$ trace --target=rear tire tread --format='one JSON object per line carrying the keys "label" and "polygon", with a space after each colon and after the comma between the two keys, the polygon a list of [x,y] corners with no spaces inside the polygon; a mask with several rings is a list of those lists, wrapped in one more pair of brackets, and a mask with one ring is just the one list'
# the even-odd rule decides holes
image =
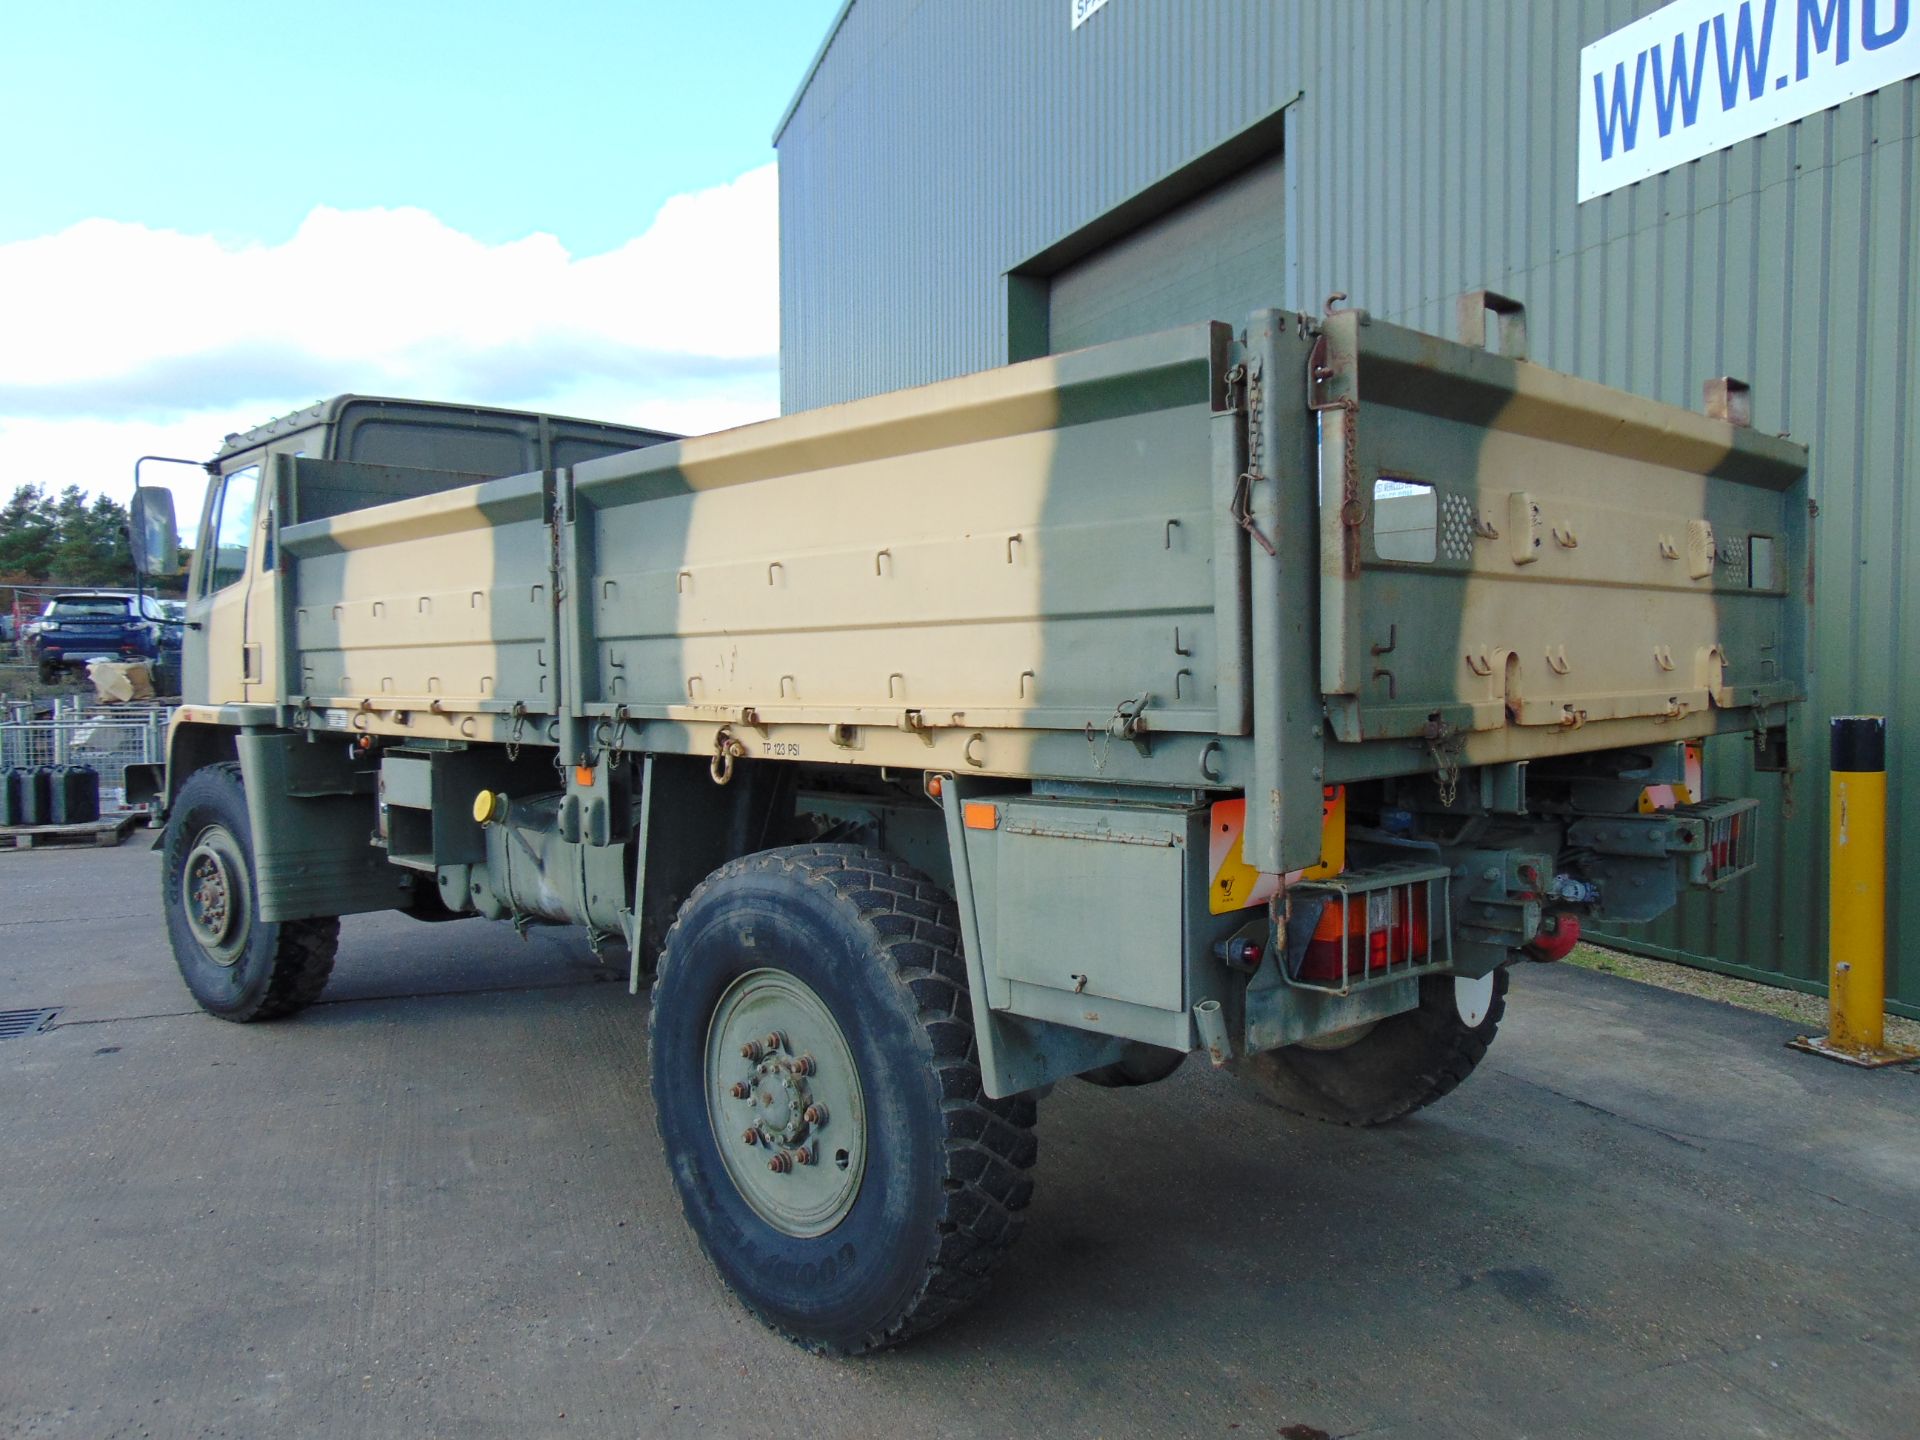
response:
{"label": "rear tire tread", "polygon": [[[1505,969],[1495,971],[1496,983],[1489,1007],[1479,1026],[1467,1027],[1453,1010],[1452,977],[1440,977],[1445,1003],[1437,1006],[1424,999],[1420,1008],[1382,1022],[1383,1027],[1399,1021],[1418,1032],[1421,1061],[1418,1066],[1398,1079],[1392,1091],[1363,1106],[1344,1105],[1318,1094],[1309,1082],[1282,1067],[1288,1064],[1283,1051],[1249,1057],[1250,1078],[1264,1100],[1291,1114],[1351,1128],[1367,1128],[1391,1123],[1445,1097],[1467,1079],[1486,1055],[1504,1015],[1508,975]],[[1343,1052],[1324,1052],[1328,1062]]]}
{"label": "rear tire tread", "polygon": [[[1020,1234],[1033,1189],[1035,1101],[1028,1095],[995,1100],[984,1094],[954,902],[939,886],[906,862],[855,845],[815,843],[752,854],[722,866],[694,889],[680,912],[688,914],[714,884],[754,870],[775,867],[829,886],[869,932],[896,988],[903,1012],[916,1015],[925,1049],[924,1063],[939,1085],[945,1122],[943,1204],[917,1288],[886,1328],[852,1347],[839,1347],[794,1334],[736,1290],[732,1292],[756,1317],[796,1344],[818,1353],[858,1353],[891,1347],[946,1321],[984,1295],[992,1271]],[[676,962],[678,918],[663,950],[662,971]],[[692,1220],[681,1197],[682,1216]]]}

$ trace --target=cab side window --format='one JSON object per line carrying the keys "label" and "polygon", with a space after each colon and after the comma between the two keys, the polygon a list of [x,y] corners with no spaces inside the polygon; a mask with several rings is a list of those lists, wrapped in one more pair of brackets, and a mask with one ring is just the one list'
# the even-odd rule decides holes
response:
{"label": "cab side window", "polygon": [[212,510],[207,531],[211,548],[208,564],[204,567],[202,593],[209,594],[235,583],[245,577],[248,552],[255,520],[260,469],[254,464],[225,476]]}

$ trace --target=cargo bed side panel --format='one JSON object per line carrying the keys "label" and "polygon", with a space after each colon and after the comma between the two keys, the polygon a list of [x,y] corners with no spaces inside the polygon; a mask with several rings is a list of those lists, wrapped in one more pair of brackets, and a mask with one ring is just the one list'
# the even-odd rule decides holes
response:
{"label": "cargo bed side panel", "polygon": [[591,713],[622,705],[635,718],[711,719],[751,711],[767,721],[1087,730],[1103,735],[1121,705],[1143,705],[1153,730],[1211,733],[1220,725],[1211,450],[1225,327],[1197,326],[577,467],[572,494],[591,591],[580,608],[583,702]]}
{"label": "cargo bed side panel", "polygon": [[287,620],[292,636],[286,682],[289,702],[297,707],[433,711],[453,714],[508,711],[517,702],[533,713],[554,713],[556,681],[549,483],[540,474],[491,481],[284,527],[280,539],[289,586]]}
{"label": "cargo bed side panel", "polygon": [[1728,727],[1733,712],[1782,704],[1804,690],[1806,494],[1803,451],[1787,443],[1475,349],[1343,313],[1330,318],[1311,395],[1320,428],[1321,683],[1338,738],[1349,741],[1423,737],[1436,722],[1461,732],[1506,731],[1510,757],[1606,748],[1609,723],[1663,721],[1675,739]]}

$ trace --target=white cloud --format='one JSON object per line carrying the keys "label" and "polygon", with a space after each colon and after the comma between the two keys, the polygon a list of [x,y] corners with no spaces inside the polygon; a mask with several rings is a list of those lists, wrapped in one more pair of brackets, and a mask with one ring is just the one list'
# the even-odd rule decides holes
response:
{"label": "white cloud", "polygon": [[[770,164],[722,186],[669,199],[646,232],[612,253],[577,259],[546,233],[490,246],[417,209],[315,210],[283,245],[243,245],[109,220],[88,220],[57,234],[0,247],[0,494],[27,480],[126,496],[135,457],[147,452],[206,458],[226,435],[344,390],[535,409],[699,434],[777,412],[778,289],[776,176]],[[197,508],[197,481],[179,469],[152,472],[181,490],[187,517]]]}

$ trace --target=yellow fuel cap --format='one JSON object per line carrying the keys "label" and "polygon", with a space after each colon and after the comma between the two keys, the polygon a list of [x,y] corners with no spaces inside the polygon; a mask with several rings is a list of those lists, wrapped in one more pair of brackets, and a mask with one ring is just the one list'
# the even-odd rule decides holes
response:
{"label": "yellow fuel cap", "polygon": [[482,790],[476,794],[472,808],[473,819],[482,826],[491,824],[504,817],[507,806],[507,797],[503,794],[487,790]]}

